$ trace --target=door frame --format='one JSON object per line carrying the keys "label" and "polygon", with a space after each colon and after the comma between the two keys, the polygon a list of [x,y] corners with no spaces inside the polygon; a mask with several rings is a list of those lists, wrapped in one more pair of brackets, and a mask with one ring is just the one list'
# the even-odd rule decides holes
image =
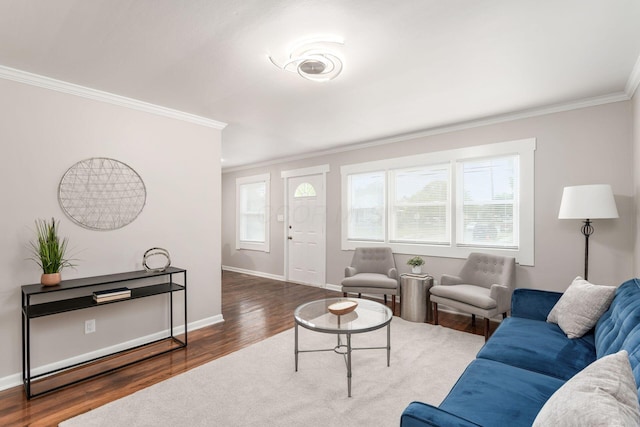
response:
{"label": "door frame", "polygon": [[323,255],[324,255],[321,261],[320,288],[326,288],[326,252],[327,248],[326,241],[327,229],[326,225],[327,221],[327,208],[326,204],[327,194],[327,183],[326,174],[331,170],[328,164],[311,167],[284,171],[281,171],[281,178],[283,178],[284,188],[284,220],[283,227],[284,233],[283,237],[284,241],[284,277],[285,281],[289,281],[289,247],[288,240],[289,208],[289,190],[289,178],[294,178],[313,175],[322,175],[322,179],[324,190],[322,196],[319,200],[324,207],[324,232],[321,240],[324,248]]}

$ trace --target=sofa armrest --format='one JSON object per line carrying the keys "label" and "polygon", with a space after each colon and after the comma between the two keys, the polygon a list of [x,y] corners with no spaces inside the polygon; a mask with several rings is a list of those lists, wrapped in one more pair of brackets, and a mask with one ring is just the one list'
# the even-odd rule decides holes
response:
{"label": "sofa armrest", "polygon": [[444,274],[441,277],[440,285],[453,285],[460,284],[462,283],[462,279],[460,277],[452,275]]}
{"label": "sofa armrest", "polygon": [[345,270],[345,277],[351,277],[358,273],[357,272],[356,268],[352,267],[346,267]]}
{"label": "sofa armrest", "polygon": [[450,427],[478,427],[479,425],[433,406],[422,402],[412,402],[404,411],[401,417],[401,427],[445,426]]}
{"label": "sofa armrest", "polygon": [[387,275],[390,278],[398,280],[398,275],[397,270],[395,267],[389,269]]}
{"label": "sofa armrest", "polygon": [[559,292],[557,292],[520,288],[516,288],[513,293],[512,297],[511,316],[546,321],[548,314],[563,294]]}

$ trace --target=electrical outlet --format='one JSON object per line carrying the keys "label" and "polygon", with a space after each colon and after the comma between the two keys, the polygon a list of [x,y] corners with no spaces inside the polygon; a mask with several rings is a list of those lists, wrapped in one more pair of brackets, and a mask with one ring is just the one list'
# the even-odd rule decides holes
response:
{"label": "electrical outlet", "polygon": [[95,319],[90,319],[92,320],[86,320],[85,323],[85,334],[87,334],[94,333],[96,330],[96,324]]}

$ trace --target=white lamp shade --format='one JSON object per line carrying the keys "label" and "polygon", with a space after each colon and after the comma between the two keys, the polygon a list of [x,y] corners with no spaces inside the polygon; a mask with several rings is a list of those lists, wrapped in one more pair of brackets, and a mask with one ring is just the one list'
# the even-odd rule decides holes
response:
{"label": "white lamp shade", "polygon": [[599,184],[595,185],[586,185],[566,187],[564,189],[558,217],[560,219],[596,219],[619,218],[611,186],[606,184]]}

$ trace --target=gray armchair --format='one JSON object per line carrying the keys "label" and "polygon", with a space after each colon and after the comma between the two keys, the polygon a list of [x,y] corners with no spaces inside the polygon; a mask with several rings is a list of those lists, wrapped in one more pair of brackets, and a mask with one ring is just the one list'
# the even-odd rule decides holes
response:
{"label": "gray armchair", "polygon": [[360,297],[362,293],[377,294],[383,294],[385,305],[387,304],[387,295],[392,295],[392,308],[395,312],[395,307],[396,297],[399,293],[398,273],[396,267],[392,251],[390,248],[380,247],[368,248],[356,248],[354,254],[351,265],[345,269],[345,279],[342,280],[342,290],[345,297],[350,293],[357,293]]}
{"label": "gray armchair", "polygon": [[431,301],[433,305],[434,323],[438,325],[438,303],[472,314],[472,324],[475,324],[475,316],[478,315],[485,318],[485,341],[489,336],[489,319],[501,313],[505,319],[511,305],[511,297],[515,284],[515,258],[477,253],[471,253],[458,276],[443,275],[440,284],[431,288]]}

